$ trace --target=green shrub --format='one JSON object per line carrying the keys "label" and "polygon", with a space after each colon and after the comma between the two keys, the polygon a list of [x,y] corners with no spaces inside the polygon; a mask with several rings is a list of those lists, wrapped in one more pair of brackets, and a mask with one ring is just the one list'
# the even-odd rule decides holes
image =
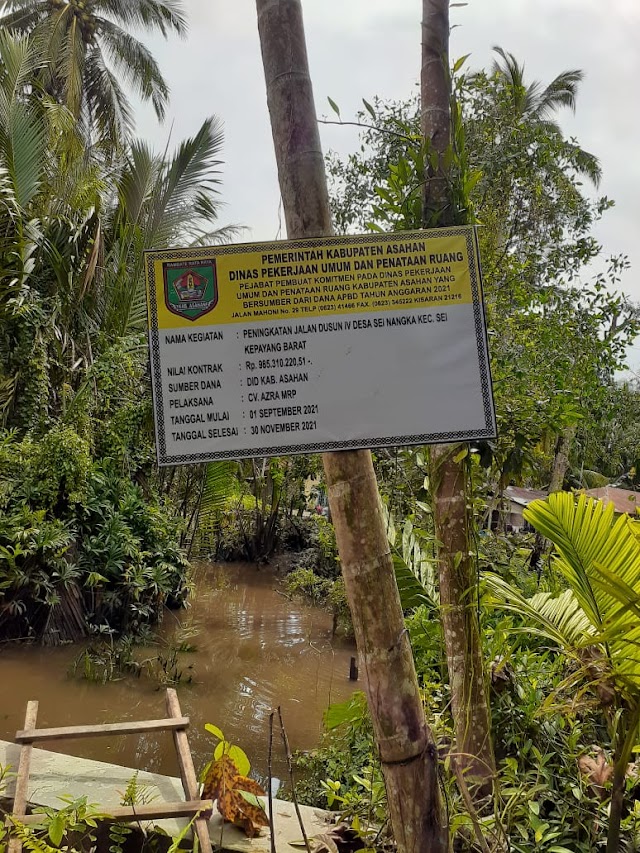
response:
{"label": "green shrub", "polygon": [[316,575],[326,578],[334,579],[340,576],[340,566],[334,529],[332,523],[322,516],[314,515],[304,521],[307,528],[307,545],[296,557],[293,563],[294,569],[301,569],[312,570]]}
{"label": "green shrub", "polygon": [[9,461],[7,466],[0,465],[0,637],[35,637],[54,643],[78,639],[91,629],[137,632],[145,625],[158,619],[164,605],[182,605],[186,596],[186,559],[178,544],[180,528],[176,518],[151,494],[143,495],[141,489],[110,460],[92,464],[87,443],[71,428],[57,425],[37,442],[28,437],[18,442],[14,433],[0,436],[0,462]]}

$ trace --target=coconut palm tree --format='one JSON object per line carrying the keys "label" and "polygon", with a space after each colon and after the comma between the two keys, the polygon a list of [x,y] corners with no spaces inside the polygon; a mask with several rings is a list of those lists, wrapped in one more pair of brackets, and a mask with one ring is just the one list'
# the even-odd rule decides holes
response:
{"label": "coconut palm tree", "polygon": [[513,54],[496,45],[493,49],[500,59],[493,62],[492,72],[500,78],[511,93],[514,111],[517,115],[531,119],[548,120],[562,107],[567,107],[575,111],[578,86],[585,76],[581,70],[570,70],[563,72],[546,86],[539,81],[534,81],[526,85],[525,80],[525,65],[519,63]]}
{"label": "coconut palm tree", "polygon": [[[136,347],[146,322],[143,265],[143,249],[180,244],[225,242],[239,231],[235,227],[216,228],[219,211],[219,156],[223,140],[221,122],[209,117],[193,138],[182,141],[174,154],[154,154],[144,143],[131,141],[115,165],[109,165],[79,139],[69,110],[40,89],[39,76],[44,64],[38,37],[0,29],[0,424],[31,425],[33,417],[56,415],[63,405],[60,389],[74,390],[84,383],[86,373],[105,343],[126,336]],[[40,353],[38,375],[28,366],[35,350]]]}
{"label": "coconut palm tree", "polygon": [[143,253],[145,249],[179,245],[208,245],[227,242],[243,230],[236,226],[214,227],[220,211],[218,166],[223,137],[221,122],[216,117],[207,118],[195,136],[182,142],[171,157],[155,154],[144,142],[132,142],[115,184],[118,196],[104,218],[104,257],[98,281],[100,298],[96,306],[96,323],[104,336],[125,336],[143,331],[146,326],[146,298],[143,284],[144,278]]}
{"label": "coconut palm tree", "polygon": [[[577,69],[564,71],[546,85],[537,80],[527,83],[525,76],[525,63],[520,64],[514,55],[498,46],[492,48],[499,58],[493,61],[492,72],[507,95],[511,104],[514,119],[519,122],[524,121],[538,123],[551,133],[561,133],[560,125],[555,117],[560,109],[567,108],[575,111],[579,85],[584,77],[584,72]],[[576,165],[579,171],[586,176],[597,186],[601,177],[601,169],[596,157],[576,146]]]}
{"label": "coconut palm tree", "polygon": [[5,12],[0,18],[0,27],[41,34],[46,44],[47,63],[40,75],[47,92],[66,105],[75,118],[83,123],[86,133],[97,130],[98,138],[112,142],[129,136],[133,126],[132,110],[120,80],[130,86],[144,100],[150,100],[159,118],[164,116],[169,93],[168,87],[155,60],[147,48],[130,33],[137,27],[161,33],[165,38],[171,31],[183,35],[187,28],[181,0],[9,0],[4,5]]}

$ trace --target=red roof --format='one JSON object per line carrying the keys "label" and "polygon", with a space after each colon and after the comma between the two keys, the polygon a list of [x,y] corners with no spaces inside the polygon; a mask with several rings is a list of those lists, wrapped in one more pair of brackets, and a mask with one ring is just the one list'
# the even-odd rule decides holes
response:
{"label": "red roof", "polygon": [[616,488],[611,486],[607,486],[589,490],[584,492],[585,495],[601,500],[607,505],[611,503],[614,505],[615,512],[636,515],[636,508],[640,508],[640,493],[628,490]]}

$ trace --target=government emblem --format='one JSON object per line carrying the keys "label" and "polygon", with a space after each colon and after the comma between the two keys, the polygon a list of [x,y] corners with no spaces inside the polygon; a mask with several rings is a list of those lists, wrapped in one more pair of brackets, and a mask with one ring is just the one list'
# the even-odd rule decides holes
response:
{"label": "government emblem", "polygon": [[205,261],[200,261],[188,266],[169,263],[164,265],[164,287],[165,303],[168,310],[177,315],[193,321],[206,314],[214,308],[218,301],[218,292],[215,259]]}

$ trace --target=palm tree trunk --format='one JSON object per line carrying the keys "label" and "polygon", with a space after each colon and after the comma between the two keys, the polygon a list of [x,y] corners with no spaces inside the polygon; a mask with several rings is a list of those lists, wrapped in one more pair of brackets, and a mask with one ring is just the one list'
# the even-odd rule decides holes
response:
{"label": "palm tree trunk", "polygon": [[[475,595],[477,583],[475,563],[472,556],[465,461],[455,461],[457,448],[436,445],[431,452],[435,534],[439,547],[439,577],[442,621],[452,699],[455,737],[455,759],[476,799],[491,793],[496,772],[490,725],[490,716]],[[449,34],[449,0],[423,0],[421,96],[421,129],[427,143],[440,159],[451,144],[450,79],[448,54]],[[447,173],[428,156],[423,205],[424,225],[448,226],[454,222],[454,212]]]}
{"label": "palm tree trunk", "polygon": [[470,555],[471,543],[465,464],[454,462],[453,457],[459,446],[450,447],[439,445],[431,449],[431,479],[434,497],[433,501],[435,534],[439,544],[439,576],[440,606],[450,686],[455,738],[455,761],[477,802],[491,793],[496,772],[490,725],[490,715],[477,609],[477,579],[475,561]]}
{"label": "palm tree trunk", "polygon": [[[557,441],[549,486],[547,494],[551,494],[562,490],[565,475],[569,465],[569,456],[577,428],[575,425],[565,428]],[[536,569],[540,580],[542,569],[542,556],[548,544],[544,536],[537,531],[529,563],[532,569]]]}
{"label": "palm tree trunk", "polygon": [[612,783],[612,789],[607,840],[606,853],[617,853],[620,849],[620,834],[622,815],[624,803],[625,783],[627,768],[632,755],[634,745],[640,733],[640,703],[635,708],[627,713],[628,719],[626,733],[617,735],[619,739],[614,758],[614,769]]}
{"label": "palm tree trunk", "polygon": [[[377,484],[369,450],[324,454],[324,462],[330,505],[349,605],[351,610],[370,709],[385,780],[391,822],[400,853],[446,853],[448,839],[440,801],[436,749],[425,718],[381,513]],[[267,89],[267,94],[288,238],[313,237],[332,234],[326,179],[308,67],[300,0],[257,0],[258,22]]]}

